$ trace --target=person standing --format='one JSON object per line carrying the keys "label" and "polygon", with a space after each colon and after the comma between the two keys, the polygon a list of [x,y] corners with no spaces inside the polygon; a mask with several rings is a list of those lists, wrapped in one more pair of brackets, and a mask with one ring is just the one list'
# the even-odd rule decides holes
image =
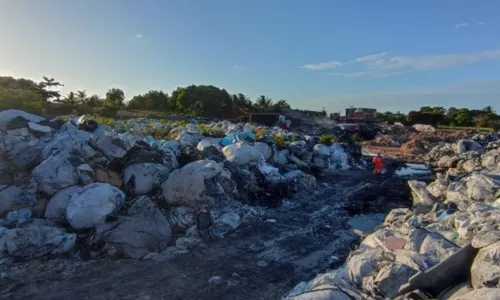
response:
{"label": "person standing", "polygon": [[380,153],[378,153],[377,156],[374,157],[372,161],[372,163],[374,166],[374,174],[382,174],[384,158],[382,157]]}

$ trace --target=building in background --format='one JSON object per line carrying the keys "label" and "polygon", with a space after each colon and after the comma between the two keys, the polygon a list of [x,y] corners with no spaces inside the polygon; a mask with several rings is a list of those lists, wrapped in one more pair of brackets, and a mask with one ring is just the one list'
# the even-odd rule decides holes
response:
{"label": "building in background", "polygon": [[346,111],[346,121],[376,121],[377,111],[376,109],[366,108],[347,108]]}

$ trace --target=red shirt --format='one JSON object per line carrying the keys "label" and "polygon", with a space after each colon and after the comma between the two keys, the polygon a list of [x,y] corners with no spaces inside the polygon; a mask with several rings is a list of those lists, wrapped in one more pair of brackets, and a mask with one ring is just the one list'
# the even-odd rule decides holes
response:
{"label": "red shirt", "polygon": [[380,156],[377,156],[373,158],[372,163],[377,167],[382,167],[384,158]]}

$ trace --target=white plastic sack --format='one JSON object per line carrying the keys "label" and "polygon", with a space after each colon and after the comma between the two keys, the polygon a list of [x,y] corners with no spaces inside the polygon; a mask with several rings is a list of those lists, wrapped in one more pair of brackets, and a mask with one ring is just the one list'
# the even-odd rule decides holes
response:
{"label": "white plastic sack", "polygon": [[260,142],[256,142],[254,145],[254,146],[262,155],[267,162],[273,155],[273,152],[271,148],[270,148],[268,144]]}
{"label": "white plastic sack", "polygon": [[458,141],[456,147],[456,153],[458,154],[462,154],[471,151],[483,151],[484,149],[481,145],[476,142],[469,140],[462,139]]}
{"label": "white plastic sack", "polygon": [[29,258],[37,258],[42,256],[59,254],[67,252],[74,247],[76,240],[76,234],[73,233],[69,234],[62,231],[61,229],[43,224],[45,220],[37,220],[42,222],[36,222],[25,225],[24,227],[11,229],[0,228],[0,253],[6,252],[11,256],[28,259]]}
{"label": "white plastic sack", "polygon": [[494,149],[487,152],[481,156],[481,163],[482,167],[491,171],[499,172],[500,170],[500,152],[498,149]]}
{"label": "white plastic sack", "polygon": [[446,193],[450,182],[447,176],[442,173],[439,173],[435,175],[437,177],[435,181],[431,183],[427,186],[427,190],[435,197],[439,198],[445,196]]}
{"label": "white plastic sack", "polygon": [[379,248],[367,249],[359,249],[352,252],[351,253],[348,259],[347,265],[349,269],[349,273],[350,279],[358,285],[362,284],[364,277],[372,274],[381,267],[391,262],[392,258],[387,255],[382,248],[378,247]]}
{"label": "white plastic sack", "polygon": [[173,207],[169,209],[167,217],[170,224],[171,228],[174,233],[183,233],[191,227],[196,225],[196,217],[195,210],[184,207]]}
{"label": "white plastic sack", "polygon": [[0,135],[0,152],[6,155],[6,160],[14,167],[19,170],[27,170],[33,167],[41,161],[41,154],[43,149],[50,140],[50,138],[33,138],[30,136],[22,137],[24,136]]}
{"label": "white plastic sack", "polygon": [[493,287],[497,288],[500,287],[500,242],[498,242],[485,247],[480,250],[475,258],[473,263],[471,267],[471,280],[472,286],[476,289],[487,287],[491,288]]}
{"label": "white plastic sack", "polygon": [[170,172],[169,166],[164,165],[160,164],[148,163],[141,163],[137,164],[128,165],[123,172],[123,180],[125,188],[128,193],[132,193],[132,189],[135,195],[144,195],[150,193],[155,185],[160,185],[163,181],[163,179],[167,178]]}
{"label": "white plastic sack", "polygon": [[292,153],[299,156],[304,154],[307,150],[307,143],[304,141],[297,141],[290,143],[289,147]]}
{"label": "white plastic sack", "polygon": [[10,186],[4,185],[0,187],[0,218],[3,218],[6,213],[16,210],[20,208],[29,207],[35,204],[35,197],[31,194],[16,186]]}
{"label": "white plastic sack", "polygon": [[412,126],[418,131],[421,132],[429,132],[431,133],[436,131],[436,130],[433,126],[429,125],[421,124],[416,124]]}
{"label": "white plastic sack", "polygon": [[331,166],[336,169],[340,168],[341,169],[345,169],[349,168],[348,160],[348,156],[341,144],[335,144],[330,147],[330,149],[331,157],[330,155]]}
{"label": "white plastic sack", "polygon": [[0,111],[0,126],[4,126],[6,125],[12,120],[18,117],[22,117],[22,118],[32,122],[36,122],[37,123],[42,121],[46,119],[45,118],[40,116],[35,115],[19,110],[11,109],[6,110]]}
{"label": "white plastic sack", "polygon": [[66,216],[67,220],[74,229],[84,229],[91,228],[97,225],[104,223],[107,216],[117,211],[125,199],[125,194],[120,190],[106,183],[95,183],[84,186],[79,192],[74,194],[71,198],[66,209]]}
{"label": "white plastic sack", "polygon": [[206,147],[211,146],[213,146],[217,148],[217,150],[222,151],[222,147],[220,144],[221,138],[217,138],[207,137],[209,138],[205,138],[198,143],[197,148],[198,150],[203,151]]}
{"label": "white plastic sack", "polygon": [[467,196],[472,199],[478,201],[493,201],[496,199],[495,196],[496,191],[500,188],[500,182],[488,176],[481,174],[473,174],[466,179],[467,192]]}
{"label": "white plastic sack", "polygon": [[204,159],[206,160],[200,160],[192,162],[184,166],[180,171],[191,173],[197,173],[203,176],[205,180],[209,180],[214,178],[222,172],[223,172],[223,168],[219,164],[212,160]]}
{"label": "white plastic sack", "polygon": [[258,161],[258,168],[259,170],[265,177],[269,182],[276,183],[284,180],[285,178],[279,173],[279,169],[274,167],[273,167],[265,162],[265,160],[263,156],[261,156]]}
{"label": "white plastic sack", "polygon": [[66,218],[66,209],[73,195],[81,191],[82,187],[80,186],[72,186],[59,191],[50,199],[47,205],[44,216],[47,220],[51,221],[57,224],[63,224],[67,223]]}
{"label": "white plastic sack", "polygon": [[[70,148],[82,148],[86,152],[90,153],[87,147],[91,148],[87,143],[91,135],[89,132],[77,130],[73,125],[66,123],[53,138],[52,140],[45,145],[42,151],[42,159],[46,159],[52,155],[52,154],[62,150],[66,151]],[[81,141],[76,143],[72,145],[74,141]]]}
{"label": "white plastic sack", "polygon": [[129,138],[123,138],[119,135],[112,131],[107,131],[100,135],[94,134],[91,138],[91,142],[93,146],[97,149],[109,160],[119,159],[125,156],[130,149],[134,146],[136,140]]}
{"label": "white plastic sack", "polygon": [[162,184],[163,196],[166,201],[169,205],[178,205],[185,204],[188,206],[194,206],[198,202],[203,199],[205,189],[204,176],[199,173],[192,173],[176,169],[171,173],[166,181]]}
{"label": "white plastic sack", "polygon": [[251,162],[257,162],[260,156],[261,156],[261,152],[254,147],[244,142],[240,142],[224,147],[222,151],[227,160],[236,164],[241,165],[247,164]]}
{"label": "white plastic sack", "polygon": [[413,197],[413,205],[415,206],[422,205],[426,206],[430,206],[434,205],[435,201],[434,197],[432,195],[426,188],[427,186],[425,182],[422,182],[414,180],[409,180],[408,184],[411,190]]}
{"label": "white plastic sack", "polygon": [[452,300],[500,300],[500,288],[484,288],[480,289],[474,290],[464,295],[455,298],[449,299]]}
{"label": "white plastic sack", "polygon": [[53,195],[58,191],[71,186],[79,184],[79,176],[77,172],[76,167],[72,165],[70,153],[64,151],[60,151],[52,155],[35,168],[32,172],[32,183],[34,183],[37,190],[51,196]]}

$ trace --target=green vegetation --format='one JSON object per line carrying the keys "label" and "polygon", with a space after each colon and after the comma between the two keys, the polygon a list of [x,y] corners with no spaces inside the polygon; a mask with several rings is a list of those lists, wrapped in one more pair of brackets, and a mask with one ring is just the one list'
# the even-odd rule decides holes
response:
{"label": "green vegetation", "polygon": [[278,148],[284,148],[286,144],[286,135],[284,134],[273,134],[272,139],[273,137],[274,142]]}
{"label": "green vegetation", "polygon": [[333,144],[334,136],[332,135],[322,135],[319,140],[319,143],[324,145],[329,146]]}
{"label": "green vegetation", "polygon": [[451,107],[447,109],[443,107],[436,107],[422,106],[419,111],[413,111],[406,115],[399,112],[396,113],[388,112],[378,114],[378,118],[390,122],[388,123],[400,122],[404,124],[408,123],[412,124],[414,123],[423,122],[426,124],[437,124],[439,128],[458,130],[463,129],[465,130],[470,129],[490,131],[493,128],[499,128],[500,121],[500,117],[491,106],[487,106],[481,110],[473,109]]}
{"label": "green vegetation", "polygon": [[198,127],[200,131],[203,135],[211,136],[212,137],[221,138],[225,136],[225,132],[221,129],[217,128],[214,128],[206,124],[198,124]]}

